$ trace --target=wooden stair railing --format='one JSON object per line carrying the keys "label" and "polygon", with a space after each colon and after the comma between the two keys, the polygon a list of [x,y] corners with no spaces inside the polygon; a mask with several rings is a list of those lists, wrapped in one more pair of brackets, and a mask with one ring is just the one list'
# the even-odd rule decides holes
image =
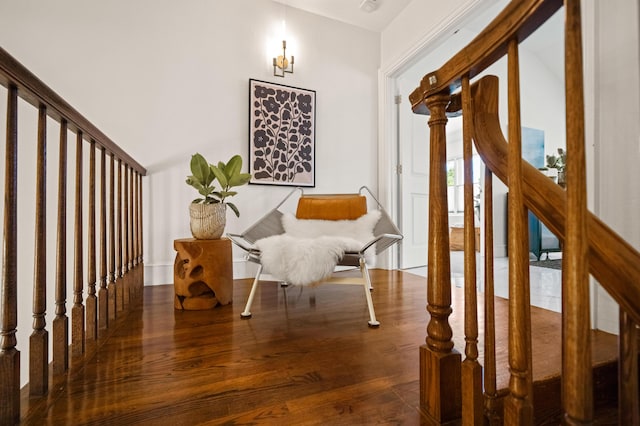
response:
{"label": "wooden stair railing", "polygon": [[[4,190],[4,218],[0,321],[0,424],[14,424],[20,421],[26,405],[40,403],[54,389],[55,383],[90,357],[116,320],[125,317],[128,304],[141,299],[143,282],[142,221],[142,178],[146,173],[145,169],[85,118],[4,50],[0,47],[0,84],[7,88],[6,148]],[[18,235],[18,221],[29,220],[18,216],[18,194],[29,196],[31,188],[18,188],[18,111],[20,99],[38,109],[36,160],[35,221],[35,250],[33,268],[33,332],[29,340],[29,363],[21,364],[17,347],[18,307],[18,240],[32,239],[34,235]],[[47,253],[47,230],[46,181],[55,177],[48,175],[46,164],[48,118],[59,122],[59,163],[51,169],[58,174],[56,248],[54,253]],[[67,246],[67,139],[69,131],[76,134],[76,160],[73,168],[75,193],[73,247]],[[51,285],[55,290],[55,310],[52,325],[52,350],[51,377],[49,362],[49,333],[46,322],[47,290],[46,265],[55,265],[55,283]],[[67,314],[67,259],[73,249],[73,290],[70,322]],[[96,207],[96,148],[100,156],[99,208]],[[29,368],[29,383],[21,393],[20,368]],[[88,176],[84,171],[83,149],[86,143],[89,150]],[[88,188],[88,206],[83,201],[84,188]],[[21,284],[29,272],[20,270]],[[114,177],[118,174],[118,187],[114,190]],[[111,157],[108,173],[106,155]],[[109,179],[109,198],[107,202],[107,179]],[[119,263],[114,262],[117,252]]]}
{"label": "wooden stair railing", "polygon": [[[518,45],[563,6],[561,0],[522,0],[511,2],[483,32],[436,71],[426,74],[410,98],[414,113],[430,115],[430,169],[429,236],[427,292],[430,317],[425,345],[420,348],[420,399],[422,411],[438,425],[462,418],[463,424],[503,423],[508,424],[533,424],[531,333],[526,215],[529,208],[563,243],[563,269],[562,422],[566,424],[591,424],[593,420],[592,379],[589,335],[589,272],[593,275],[620,306],[619,424],[638,424],[637,326],[640,322],[640,253],[587,210],[584,135],[584,118],[580,11],[579,0],[565,1],[565,67],[567,142],[567,187],[565,191],[522,159],[520,143],[521,138]],[[485,224],[485,347],[484,388],[479,378],[482,368],[477,362],[476,282],[471,191],[470,142],[472,138],[486,166],[485,206],[487,219],[493,216],[491,179],[494,174],[509,187],[509,362],[511,376],[502,414],[497,412],[498,391],[496,387],[493,297],[493,225],[490,219]],[[446,185],[446,115],[461,112],[463,116],[463,148],[465,167],[465,362],[453,348],[452,331],[447,319],[451,312],[451,286],[449,266],[448,216]],[[502,133],[498,117],[498,83],[496,77],[488,76],[471,85],[470,80],[506,54],[508,61],[508,144]],[[484,405],[478,402],[484,393]]]}
{"label": "wooden stair railing", "polygon": [[[588,247],[587,256],[590,273],[603,285],[616,301],[636,322],[640,322],[640,270],[639,253],[595,215],[588,213],[587,222],[588,231],[587,236]],[[474,138],[478,151],[486,166],[503,182],[507,182],[507,150],[508,144],[501,131],[497,108],[498,86],[496,77],[491,76],[481,80],[472,88],[474,100],[476,100]],[[540,219],[560,240],[565,241],[567,213],[566,215],[567,194],[563,189],[526,162],[522,162],[524,192],[529,195],[524,200],[526,207],[535,213]]]}

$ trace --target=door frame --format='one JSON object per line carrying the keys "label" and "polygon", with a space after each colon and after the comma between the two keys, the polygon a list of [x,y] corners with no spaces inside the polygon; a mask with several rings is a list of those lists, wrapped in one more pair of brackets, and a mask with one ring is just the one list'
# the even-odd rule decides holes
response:
{"label": "door frame", "polygon": [[[463,22],[494,5],[495,1],[467,0],[461,7],[454,11],[436,27],[432,28],[416,43],[408,48],[406,52],[393,62],[382,67],[378,74],[378,191],[379,199],[383,205],[388,206],[388,211],[396,223],[400,223],[402,205],[398,172],[398,160],[399,145],[395,98],[398,94],[396,90],[396,79],[402,73],[440,44],[445,42]],[[389,269],[397,269],[400,262],[400,249],[395,246],[388,255],[380,260],[380,266]]]}

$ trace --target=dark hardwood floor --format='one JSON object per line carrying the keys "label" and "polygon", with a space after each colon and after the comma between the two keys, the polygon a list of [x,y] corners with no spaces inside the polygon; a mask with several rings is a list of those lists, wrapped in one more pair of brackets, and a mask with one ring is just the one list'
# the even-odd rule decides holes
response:
{"label": "dark hardwood floor", "polygon": [[[81,425],[152,425],[239,424],[318,425],[423,424],[419,410],[418,347],[426,341],[426,278],[399,271],[372,270],[374,304],[381,327],[376,329],[367,328],[368,311],[360,286],[324,285],[313,288],[281,288],[275,283],[261,284],[252,309],[253,319],[239,319],[250,287],[251,280],[234,281],[234,303],[207,311],[178,311],[173,308],[173,285],[144,287],[144,301],[97,351],[95,357],[53,390],[47,401],[31,410],[24,419],[24,424]],[[550,377],[560,371],[560,314],[533,308],[534,374],[536,378]],[[615,358],[616,337],[595,332],[594,364]],[[454,313],[451,320],[454,326],[456,349],[463,353],[461,289],[453,287]],[[508,382],[506,324],[498,332],[498,344],[505,349],[498,354],[499,387],[506,387]],[[507,321],[506,301],[497,298],[497,317]]]}

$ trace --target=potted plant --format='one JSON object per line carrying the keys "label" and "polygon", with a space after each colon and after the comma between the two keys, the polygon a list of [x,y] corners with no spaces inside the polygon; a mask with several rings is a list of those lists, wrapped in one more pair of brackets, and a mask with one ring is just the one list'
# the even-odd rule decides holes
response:
{"label": "potted plant", "polygon": [[[197,153],[192,156],[190,164],[191,175],[187,177],[186,183],[196,189],[201,197],[194,199],[190,205],[190,225],[193,236],[197,239],[218,239],[222,235],[226,222],[226,209],[228,205],[238,218],[239,211],[235,204],[225,200],[229,197],[235,196],[237,192],[230,189],[247,184],[252,176],[248,173],[242,173],[242,159],[240,155],[235,155],[226,163],[220,162],[216,165],[209,163],[201,154]],[[220,186],[216,189],[216,181]]]}
{"label": "potted plant", "polygon": [[564,187],[566,183],[565,178],[566,156],[566,152],[561,148],[557,148],[558,156],[554,155],[546,155],[548,169],[549,168],[553,168],[557,169],[558,173],[557,180],[558,184]]}

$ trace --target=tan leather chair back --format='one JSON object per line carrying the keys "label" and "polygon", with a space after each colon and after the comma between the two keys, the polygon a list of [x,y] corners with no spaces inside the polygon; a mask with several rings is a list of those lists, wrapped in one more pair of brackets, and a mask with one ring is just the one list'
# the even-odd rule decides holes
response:
{"label": "tan leather chair back", "polygon": [[296,214],[297,219],[347,220],[353,220],[358,218],[367,213],[367,201],[365,196],[358,194],[340,194],[336,195],[304,195],[299,199]]}

